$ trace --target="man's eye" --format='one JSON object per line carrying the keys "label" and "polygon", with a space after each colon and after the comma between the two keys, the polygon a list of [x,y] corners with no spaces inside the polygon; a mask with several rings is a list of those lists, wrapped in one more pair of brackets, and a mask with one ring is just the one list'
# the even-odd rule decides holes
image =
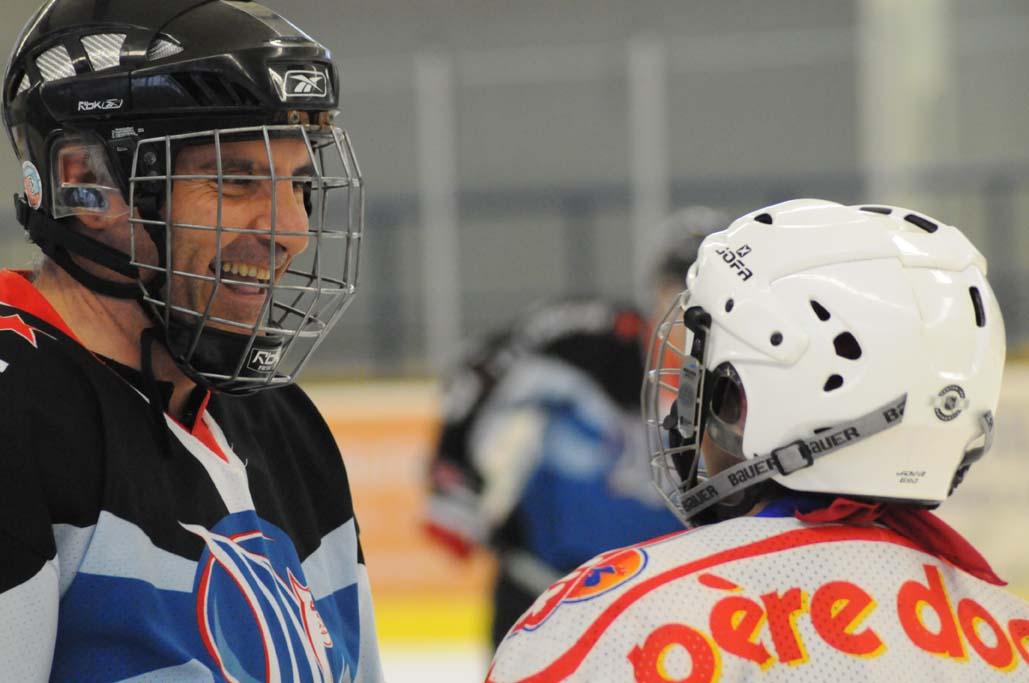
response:
{"label": "man's eye", "polygon": [[237,178],[229,179],[223,179],[223,186],[238,189],[250,189],[254,187],[257,182],[251,179],[241,179]]}

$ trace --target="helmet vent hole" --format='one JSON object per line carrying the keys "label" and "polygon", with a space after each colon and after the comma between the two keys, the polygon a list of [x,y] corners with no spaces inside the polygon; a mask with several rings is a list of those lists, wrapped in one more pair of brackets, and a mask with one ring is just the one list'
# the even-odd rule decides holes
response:
{"label": "helmet vent hole", "polygon": [[859,207],[862,212],[863,211],[885,215],[889,215],[892,213],[892,209],[888,207],[872,206]]}
{"label": "helmet vent hole", "polygon": [[16,96],[21,94],[26,91],[31,87],[31,80],[27,74],[23,74],[17,87],[16,91],[11,97]]}
{"label": "helmet vent hole", "polygon": [[96,71],[114,67],[119,65],[122,46],[126,38],[126,34],[113,33],[97,34],[82,37],[80,41],[86,53],[92,69]]}
{"label": "helmet vent hole", "polygon": [[831,430],[833,428],[828,426],[826,427],[821,427],[814,429],[814,433],[816,434],[820,434],[827,431]]}
{"label": "helmet vent hole", "polygon": [[769,213],[762,213],[754,218],[755,221],[765,224],[770,225],[774,222],[772,218]]}
{"label": "helmet vent hole", "polygon": [[980,293],[978,288],[973,286],[969,288],[970,295],[974,311],[976,326],[982,329],[986,324],[986,320],[985,311]]}
{"label": "helmet vent hole", "polygon": [[824,392],[828,392],[833,391],[839,388],[843,385],[843,377],[837,374],[832,374],[826,381],[823,387]]}
{"label": "helmet vent hole", "polygon": [[782,333],[777,331],[772,334],[770,338],[770,343],[774,346],[778,346],[782,343],[783,339]]}
{"label": "helmet vent hole", "polygon": [[159,37],[153,41],[148,49],[146,56],[148,61],[153,61],[163,59],[177,54],[183,51],[183,48],[179,45],[164,37]]}
{"label": "helmet vent hole", "polygon": [[732,311],[734,307],[734,300],[730,298],[730,299],[726,300],[724,307],[725,312],[727,313]]}
{"label": "helmet vent hole", "polygon": [[833,343],[838,356],[851,360],[855,360],[859,359],[862,353],[860,345],[854,336],[849,332],[843,332],[835,337]]}
{"label": "helmet vent hole", "polygon": [[914,214],[909,214],[905,216],[904,220],[915,225],[928,233],[932,233],[936,232],[938,228],[937,224],[921,216]]}
{"label": "helmet vent hole", "polygon": [[173,78],[189,95],[198,106],[227,106],[250,105],[256,104],[255,98],[246,90],[212,73],[202,72],[200,73],[186,73],[174,74]]}
{"label": "helmet vent hole", "polygon": [[829,320],[831,316],[829,312],[818,302],[810,299],[810,304],[813,310],[816,315],[821,321],[825,321]]}
{"label": "helmet vent hole", "polygon": [[43,53],[36,58],[36,65],[45,81],[52,81],[76,76],[76,72],[68,52],[64,45],[57,45]]}

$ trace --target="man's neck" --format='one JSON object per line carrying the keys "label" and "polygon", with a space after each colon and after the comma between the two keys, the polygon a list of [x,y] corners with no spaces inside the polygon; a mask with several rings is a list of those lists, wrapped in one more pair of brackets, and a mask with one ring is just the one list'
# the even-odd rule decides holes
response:
{"label": "man's neck", "polygon": [[[135,369],[141,369],[140,337],[142,332],[153,324],[137,301],[103,296],[85,287],[53,262],[45,261],[33,280],[34,286],[49,302],[87,349]],[[195,384],[179,370],[163,346],[155,343],[152,360],[155,378],[172,383],[174,388],[168,411],[173,416],[180,416]]]}

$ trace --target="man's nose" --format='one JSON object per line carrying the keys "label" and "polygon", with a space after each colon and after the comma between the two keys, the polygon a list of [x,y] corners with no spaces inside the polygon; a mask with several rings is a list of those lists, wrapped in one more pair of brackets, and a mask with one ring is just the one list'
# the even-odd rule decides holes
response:
{"label": "man's nose", "polygon": [[254,228],[265,230],[275,229],[275,241],[287,249],[291,257],[303,252],[307,248],[309,240],[308,234],[309,220],[304,204],[302,194],[294,189],[292,180],[276,180],[272,189],[272,181],[267,181],[262,197],[260,209],[255,217]]}

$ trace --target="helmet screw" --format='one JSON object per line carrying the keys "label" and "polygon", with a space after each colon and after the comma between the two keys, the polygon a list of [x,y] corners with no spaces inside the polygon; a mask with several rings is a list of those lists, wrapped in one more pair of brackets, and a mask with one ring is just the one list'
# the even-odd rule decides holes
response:
{"label": "helmet screw", "polygon": [[156,165],[157,157],[155,153],[151,151],[146,151],[143,156],[143,161],[146,165],[151,166]]}
{"label": "helmet screw", "polygon": [[774,332],[770,338],[770,343],[774,346],[778,346],[782,343],[783,339],[783,335],[779,332]]}

